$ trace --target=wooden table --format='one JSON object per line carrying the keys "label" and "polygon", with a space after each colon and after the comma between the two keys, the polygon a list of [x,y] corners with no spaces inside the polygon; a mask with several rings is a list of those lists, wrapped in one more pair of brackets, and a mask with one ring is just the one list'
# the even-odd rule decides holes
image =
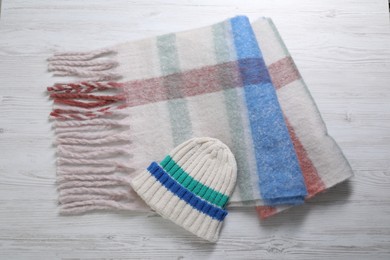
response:
{"label": "wooden table", "polygon": [[[254,259],[312,259],[316,258],[333,259],[390,259],[390,26],[387,0],[329,0],[323,1],[301,0],[290,1],[278,0],[247,1],[241,0],[155,0],[151,1],[89,0],[50,1],[5,0],[2,4],[0,27],[0,259],[156,258],[179,259],[221,258]],[[211,244],[201,241],[185,231],[160,217],[131,214],[97,213],[74,217],[58,217],[55,181],[55,150],[52,146],[53,134],[48,117],[51,105],[44,88],[55,81],[46,70],[46,58],[55,50],[75,50],[104,47],[110,44],[208,25],[238,14],[245,14],[252,20],[259,16],[271,16],[279,29],[314,97],[331,134],[343,149],[353,168],[356,176],[348,182],[342,184],[300,206],[265,221],[259,221],[253,209],[233,210],[226,221],[218,244]]]}

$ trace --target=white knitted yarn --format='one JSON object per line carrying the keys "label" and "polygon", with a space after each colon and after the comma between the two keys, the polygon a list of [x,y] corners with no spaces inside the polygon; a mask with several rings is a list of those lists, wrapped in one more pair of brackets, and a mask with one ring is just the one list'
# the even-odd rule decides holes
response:
{"label": "white knitted yarn", "polygon": [[[186,178],[191,179],[201,184],[210,188],[215,192],[230,196],[235,186],[237,173],[237,168],[235,159],[229,148],[222,142],[213,138],[204,137],[200,138],[193,138],[176,147],[169,155],[188,175]],[[216,219],[192,206],[169,189],[147,170],[141,172],[132,180],[131,185],[138,194],[152,209],[165,218],[170,220],[201,238],[213,242],[217,241],[220,229],[223,221]],[[198,199],[205,201],[201,194],[192,189],[192,194],[196,195]],[[220,207],[213,203],[211,199],[208,199],[208,204],[212,205],[222,211],[224,206]],[[184,186],[177,180],[170,174],[176,185],[177,184],[184,188]]]}

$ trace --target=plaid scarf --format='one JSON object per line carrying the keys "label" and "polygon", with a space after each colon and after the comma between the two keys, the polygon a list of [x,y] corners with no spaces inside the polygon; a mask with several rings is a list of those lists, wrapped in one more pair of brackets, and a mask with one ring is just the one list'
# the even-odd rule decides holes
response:
{"label": "plaid scarf", "polygon": [[88,52],[58,53],[49,59],[49,69],[59,76],[72,76],[84,78],[82,82],[57,84],[48,88],[55,103],[51,115],[55,120],[56,140],[58,156],[57,167],[60,212],[66,214],[75,214],[98,209],[149,210],[134,193],[129,185],[136,172],[146,167],[150,161],[162,160],[165,154],[179,144],[192,137],[208,136],[220,139],[230,147],[236,158],[238,171],[236,188],[227,206],[256,206],[261,217],[268,217],[292,205],[302,204],[304,200],[352,176],[351,168],[335,142],[328,134],[320,115],[295,65],[270,19],[262,18],[251,25],[246,17],[239,16],[211,26],[118,45],[105,49]]}

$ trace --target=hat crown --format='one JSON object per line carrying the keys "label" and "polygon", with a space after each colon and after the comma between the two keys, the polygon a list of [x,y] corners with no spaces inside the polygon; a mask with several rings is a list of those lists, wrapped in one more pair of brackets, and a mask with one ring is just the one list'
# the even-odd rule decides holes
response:
{"label": "hat crown", "polygon": [[208,202],[221,208],[224,208],[234,188],[236,180],[237,170],[236,162],[232,153],[226,145],[217,139],[206,137],[193,138],[183,143],[174,149],[160,164],[168,174],[174,179],[190,191]]}

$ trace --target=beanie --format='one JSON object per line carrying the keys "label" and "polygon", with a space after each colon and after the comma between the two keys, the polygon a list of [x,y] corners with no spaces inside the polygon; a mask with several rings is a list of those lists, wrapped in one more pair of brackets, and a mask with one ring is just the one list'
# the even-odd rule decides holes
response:
{"label": "beanie", "polygon": [[227,214],[225,207],[235,186],[237,173],[236,161],[230,149],[222,142],[213,138],[204,137],[191,139],[179,145],[159,163],[152,162],[148,168],[137,175],[132,181],[132,186],[138,194],[152,209],[165,218],[170,220],[201,238],[213,242],[217,241],[223,221]]}

